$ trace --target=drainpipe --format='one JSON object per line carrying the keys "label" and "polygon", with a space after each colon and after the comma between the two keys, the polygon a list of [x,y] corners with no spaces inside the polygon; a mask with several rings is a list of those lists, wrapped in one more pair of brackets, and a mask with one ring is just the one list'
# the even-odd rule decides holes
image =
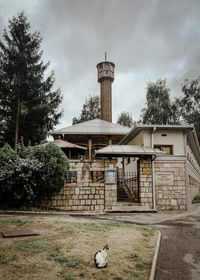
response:
{"label": "drainpipe", "polygon": [[186,195],[186,204],[187,210],[189,210],[191,206],[190,199],[190,195],[189,180],[189,176],[187,166],[187,160],[188,162],[187,155],[187,151],[186,147],[187,143],[187,135],[191,133],[192,132],[187,133],[187,131],[184,135],[184,151],[186,159],[185,160],[185,165],[186,183],[185,187]]}
{"label": "drainpipe", "polygon": [[[155,188],[155,172],[154,163],[155,157],[152,161],[152,191],[153,199],[152,197],[153,206],[153,210],[157,211],[156,210],[156,203]],[[154,147],[154,132],[156,131],[156,127],[153,127],[153,130],[151,132],[151,146],[153,150]]]}

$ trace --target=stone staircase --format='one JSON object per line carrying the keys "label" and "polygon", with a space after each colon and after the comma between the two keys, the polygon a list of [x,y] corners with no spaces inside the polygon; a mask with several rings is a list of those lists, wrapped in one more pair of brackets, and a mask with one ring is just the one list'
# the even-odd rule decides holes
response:
{"label": "stone staircase", "polygon": [[132,213],[149,212],[156,212],[155,210],[151,209],[147,206],[143,206],[139,203],[123,202],[118,202],[117,205],[113,206],[112,209],[113,210],[105,210],[105,212],[125,212],[129,213],[134,212]]}

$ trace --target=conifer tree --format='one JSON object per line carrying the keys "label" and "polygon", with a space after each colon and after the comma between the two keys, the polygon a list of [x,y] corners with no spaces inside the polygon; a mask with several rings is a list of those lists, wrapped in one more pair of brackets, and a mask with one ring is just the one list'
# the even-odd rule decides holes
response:
{"label": "conifer tree", "polygon": [[0,128],[0,138],[1,144],[7,142],[17,150],[17,144],[19,139],[23,136],[25,144],[29,142],[33,145],[40,142],[45,139],[48,133],[57,123],[62,114],[59,108],[62,98],[60,89],[53,90],[54,81],[54,74],[53,72],[46,78],[45,73],[50,63],[44,64],[41,59],[42,55],[42,51],[40,51],[40,47],[42,39],[39,32],[30,33],[30,25],[23,11],[16,16],[9,20],[8,31],[5,28],[3,35],[4,40],[0,41]]}

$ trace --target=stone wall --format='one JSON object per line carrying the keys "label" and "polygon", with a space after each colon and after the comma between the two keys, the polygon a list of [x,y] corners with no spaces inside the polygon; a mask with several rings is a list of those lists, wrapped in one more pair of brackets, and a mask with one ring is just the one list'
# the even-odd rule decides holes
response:
{"label": "stone wall", "polygon": [[49,206],[57,209],[71,211],[102,211],[105,209],[112,209],[112,206],[117,204],[117,183],[105,183],[105,176],[107,171],[111,170],[116,171],[116,160],[106,160],[82,161],[72,160],[68,162],[70,165],[69,174],[69,178],[72,181],[67,183],[66,184],[60,194],[52,198],[48,205]]}
{"label": "stone wall", "polygon": [[155,167],[155,182],[156,196],[156,200],[157,210],[186,210],[186,174],[185,161],[155,161],[154,165]]}
{"label": "stone wall", "polygon": [[140,193],[140,202],[142,206],[146,206],[150,208],[150,210],[153,206],[152,199],[152,165],[151,160],[140,160],[140,172],[139,177]]}
{"label": "stone wall", "polygon": [[190,199],[191,204],[193,199],[199,192],[200,190],[200,176],[198,172],[197,174],[197,172],[192,166],[188,164],[187,166],[188,170],[188,179],[189,183]]}

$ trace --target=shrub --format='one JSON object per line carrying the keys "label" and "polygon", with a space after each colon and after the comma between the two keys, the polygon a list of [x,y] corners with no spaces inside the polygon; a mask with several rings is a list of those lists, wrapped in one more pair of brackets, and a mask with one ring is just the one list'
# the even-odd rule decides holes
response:
{"label": "shrub", "polygon": [[192,202],[193,204],[198,203],[200,203],[200,192],[193,198]]}
{"label": "shrub", "polygon": [[67,158],[65,154],[59,147],[54,144],[49,144],[44,148],[40,149],[36,149],[34,155],[42,164],[43,168],[39,170],[39,173],[37,179],[38,192],[44,196],[42,197],[48,199],[52,197],[52,195],[59,193],[60,191],[63,187],[67,179],[67,174],[69,167],[68,159]]}
{"label": "shrub", "polygon": [[67,178],[67,173],[69,166],[67,157],[60,148],[53,144],[49,144],[45,147],[30,147],[32,146],[25,147],[23,144],[19,145],[18,154],[13,151],[7,143],[3,148],[0,149],[0,168],[1,166],[0,175],[0,201],[10,207],[15,206],[13,207],[24,205],[36,205],[41,199],[49,199],[53,195],[59,192],[63,187]]}

